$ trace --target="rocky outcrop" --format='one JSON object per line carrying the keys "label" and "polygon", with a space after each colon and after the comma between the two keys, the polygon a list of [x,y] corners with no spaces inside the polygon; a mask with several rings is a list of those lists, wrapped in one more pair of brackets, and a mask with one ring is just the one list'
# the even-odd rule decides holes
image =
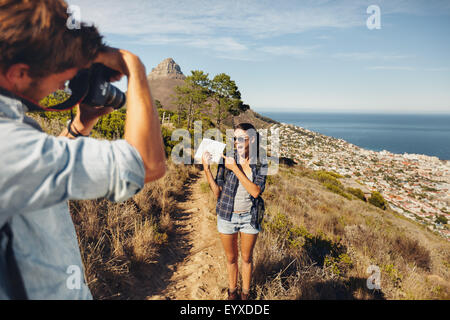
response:
{"label": "rocky outcrop", "polygon": [[181,70],[180,66],[171,58],[168,58],[159,63],[157,67],[153,68],[151,73],[147,77],[152,94],[154,100],[158,100],[166,109],[174,111],[176,110],[176,106],[173,100],[174,90],[176,86],[180,86],[184,84],[185,77]]}
{"label": "rocky outcrop", "polygon": [[151,73],[148,75],[148,79],[150,80],[167,79],[178,79],[183,80],[186,78],[182,72],[180,67],[172,58],[168,58],[164,60],[157,66],[158,67],[153,68]]}

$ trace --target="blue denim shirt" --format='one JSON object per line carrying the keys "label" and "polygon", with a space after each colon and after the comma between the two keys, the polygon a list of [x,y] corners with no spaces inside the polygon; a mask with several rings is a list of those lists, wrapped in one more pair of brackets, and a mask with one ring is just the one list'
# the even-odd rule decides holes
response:
{"label": "blue denim shirt", "polygon": [[[11,260],[8,252],[13,254],[15,265],[28,299],[93,299],[85,282],[82,262],[75,229],[68,209],[68,200],[92,199],[104,197],[112,201],[123,201],[137,193],[144,185],[145,170],[142,159],[136,149],[123,140],[112,141],[103,141],[87,138],[70,139],[48,135],[39,130],[37,124],[23,113],[27,111],[25,105],[18,100],[0,95],[0,228],[8,226],[9,236],[0,233],[0,299],[11,299],[15,288],[11,278]],[[71,285],[71,280],[76,282],[77,270],[81,277],[81,287]]]}

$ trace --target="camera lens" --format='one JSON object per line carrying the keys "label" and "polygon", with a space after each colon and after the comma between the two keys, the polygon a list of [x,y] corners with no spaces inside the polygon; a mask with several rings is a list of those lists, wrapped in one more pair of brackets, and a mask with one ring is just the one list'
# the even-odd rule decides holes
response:
{"label": "camera lens", "polygon": [[107,107],[113,107],[114,109],[118,109],[122,107],[125,103],[126,99],[126,97],[124,93],[114,86],[108,83],[106,87],[105,100],[104,106]]}
{"label": "camera lens", "polygon": [[112,70],[101,64],[96,63],[89,70],[89,82],[88,91],[84,99],[83,98],[83,103],[92,106],[99,106],[112,107],[115,109],[119,109],[125,104],[126,100],[126,96],[121,90],[114,86],[109,83],[109,80],[114,73],[117,73],[117,71]]}

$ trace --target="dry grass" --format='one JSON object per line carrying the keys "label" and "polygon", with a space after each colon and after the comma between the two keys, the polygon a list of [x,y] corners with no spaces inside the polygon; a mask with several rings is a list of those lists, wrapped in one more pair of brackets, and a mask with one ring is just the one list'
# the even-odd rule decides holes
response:
{"label": "dry grass", "polygon": [[[320,182],[314,180],[310,171],[301,167],[291,168],[281,166],[278,175],[268,177],[265,194],[266,210],[264,229],[259,238],[255,251],[255,271],[254,278],[257,297],[263,299],[448,299],[450,295],[450,243],[425,229],[422,226],[397,215],[391,211],[383,211],[356,198],[350,200],[327,190]],[[379,266],[381,273],[381,290],[368,290],[366,283],[368,277],[367,268],[371,265]]]}
{"label": "dry grass", "polygon": [[[200,183],[200,190],[205,198],[207,198],[208,207],[208,211],[215,214],[216,210],[216,206],[217,200],[214,195],[209,185],[209,184],[205,178],[203,182]],[[214,178],[216,176],[217,170],[217,164],[212,163],[210,167],[210,170]],[[202,172],[203,177],[204,176],[204,172]]]}
{"label": "dry grass", "polygon": [[49,119],[39,116],[39,114],[29,112],[27,115],[30,119],[31,118],[37,122],[44,132],[45,132],[52,135],[57,136],[66,128],[66,126],[63,122],[58,119]]}
{"label": "dry grass", "polygon": [[149,275],[143,270],[149,270],[158,261],[161,247],[167,244],[172,234],[173,222],[172,218],[177,209],[177,201],[183,197],[183,185],[191,175],[197,174],[198,170],[195,166],[174,165],[169,161],[168,171],[162,179],[148,184],[136,195],[131,199],[122,203],[112,203],[105,200],[77,201],[71,201],[71,212],[77,232],[88,284],[94,297],[98,299],[119,299],[144,298],[152,281],[151,277],[158,277],[158,274]]}

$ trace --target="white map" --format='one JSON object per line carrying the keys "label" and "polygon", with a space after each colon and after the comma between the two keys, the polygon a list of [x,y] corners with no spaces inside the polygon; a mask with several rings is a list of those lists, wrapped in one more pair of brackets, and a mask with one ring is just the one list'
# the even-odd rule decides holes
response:
{"label": "white map", "polygon": [[211,162],[217,163],[219,162],[224,149],[225,149],[226,145],[226,144],[211,139],[205,138],[204,138],[200,144],[195,154],[194,158],[194,162],[197,163],[201,163],[201,159],[204,152],[207,151],[211,154],[212,158],[211,157]]}

